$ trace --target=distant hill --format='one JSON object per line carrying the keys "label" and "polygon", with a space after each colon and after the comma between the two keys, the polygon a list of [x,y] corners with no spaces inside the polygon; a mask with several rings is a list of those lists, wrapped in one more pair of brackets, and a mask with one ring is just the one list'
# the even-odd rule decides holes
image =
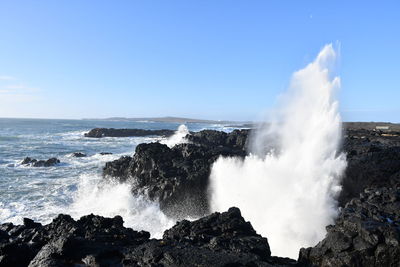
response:
{"label": "distant hill", "polygon": [[241,124],[239,125],[246,124],[250,123],[252,122],[244,121],[232,121],[214,120],[194,119],[190,118],[174,117],[168,116],[166,117],[150,117],[136,118],[114,117],[102,119],[83,119],[86,120],[98,120],[129,121],[145,121],[160,122],[181,123],[198,123],[217,124]]}
{"label": "distant hill", "polygon": [[[102,120],[125,121],[132,121],[136,122],[143,121],[159,122],[182,123],[180,124],[189,123],[197,123],[218,124],[222,124],[240,128],[242,127],[251,128],[258,122],[244,121],[238,121],[216,120],[209,120],[188,118],[167,116],[165,117],[149,117],[135,118],[115,117],[99,119],[83,119],[86,120]],[[376,127],[388,126],[391,131],[400,131],[400,124],[387,122],[343,122],[343,128],[360,129],[367,129],[371,130],[376,129]]]}

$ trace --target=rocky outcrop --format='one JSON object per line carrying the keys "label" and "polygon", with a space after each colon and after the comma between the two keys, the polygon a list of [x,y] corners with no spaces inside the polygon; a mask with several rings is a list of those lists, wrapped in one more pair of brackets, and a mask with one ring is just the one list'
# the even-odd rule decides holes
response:
{"label": "rocky outcrop", "polygon": [[152,200],[158,201],[162,210],[167,214],[176,218],[181,218],[189,216],[199,217],[208,214],[209,210],[207,198],[207,188],[211,165],[220,156],[245,156],[245,151],[247,130],[237,130],[229,134],[223,132],[211,131],[203,131],[186,136],[190,143],[180,144],[170,148],[167,146],[159,143],[141,144],[137,146],[133,157],[125,156],[117,160],[106,163],[103,173],[107,177],[112,177],[122,182],[129,181],[134,185],[133,189],[133,193],[146,195]]}
{"label": "rocky outcrop", "polygon": [[88,156],[84,153],[80,152],[76,152],[72,153],[72,156],[75,157],[84,157]]}
{"label": "rocky outcrop", "polygon": [[50,167],[55,166],[60,163],[60,160],[56,158],[51,158],[47,160],[41,160],[33,159],[29,157],[27,157],[20,163],[23,165],[28,165],[34,167]]}
{"label": "rocky outcrop", "polygon": [[365,189],[359,198],[353,199],[344,207],[336,221],[335,224],[327,227],[328,232],[325,238],[316,246],[312,248],[301,249],[299,259],[302,264],[309,266],[369,266],[373,267],[388,266],[399,266],[400,260],[400,183],[392,188],[386,187],[376,187]]}
{"label": "rocky outcrop", "polygon": [[111,155],[114,153],[108,152],[101,152],[98,154],[103,155]]}
{"label": "rocky outcrop", "polygon": [[172,135],[176,132],[172,130],[162,129],[164,130],[155,130],[133,129],[125,129],[105,128],[95,128],[84,134],[85,137],[99,138],[104,137],[132,137],[153,136],[162,136],[167,137]]}
{"label": "rocky outcrop", "polygon": [[342,181],[342,190],[339,199],[339,203],[342,207],[351,199],[358,196],[365,188],[373,186],[392,186],[400,181],[400,133],[394,132],[387,133],[379,131],[374,131],[362,129],[352,130],[354,129],[347,129],[343,144],[343,148],[347,155],[348,165]]}
{"label": "rocky outcrop", "polygon": [[[171,149],[159,144],[142,144],[138,146],[133,157],[123,157],[115,161],[106,164],[104,171],[105,176],[115,177],[120,181],[125,181],[129,178],[135,185],[134,193],[144,193],[154,200],[159,200],[163,210],[169,213],[176,211],[183,214],[200,215],[207,214],[208,204],[206,200],[208,177],[212,163],[221,155],[242,157],[246,155],[246,149],[248,142],[249,130],[237,130],[229,133],[211,130],[205,130],[200,132],[190,134],[185,138],[189,143],[175,146]],[[343,141],[343,148],[347,155],[348,165],[342,181],[342,190],[339,197],[339,203],[342,207],[352,198],[356,197],[366,188],[373,185],[388,186],[399,181],[400,173],[400,133],[394,132],[388,133],[370,130],[349,128],[345,132],[345,137]],[[193,208],[199,210],[194,213]]]}
{"label": "rocky outcrop", "polygon": [[285,258],[271,257],[268,241],[256,233],[249,222],[245,221],[237,208],[231,208],[228,212],[214,214],[193,222],[183,221],[164,233],[163,240],[149,239],[150,235],[146,232],[139,232],[123,227],[123,221],[121,217],[107,218],[91,215],[85,216],[76,221],[67,215],[60,215],[47,225],[43,226],[28,219],[24,219],[24,225],[3,224],[0,228],[0,266],[136,266],[291,266],[296,265],[296,261]]}

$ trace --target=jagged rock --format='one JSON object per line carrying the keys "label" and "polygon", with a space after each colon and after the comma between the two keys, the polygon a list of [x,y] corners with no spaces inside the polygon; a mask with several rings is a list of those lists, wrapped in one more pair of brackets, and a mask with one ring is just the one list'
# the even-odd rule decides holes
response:
{"label": "jagged rock", "polygon": [[72,153],[72,156],[75,157],[84,157],[88,156],[84,153],[80,152],[76,152]]}
{"label": "jagged rock", "polygon": [[299,259],[300,263],[310,266],[390,266],[399,266],[400,260],[400,184],[393,188],[383,187],[374,187],[366,189],[359,198],[353,199],[345,206],[336,220],[335,224],[327,227],[328,232],[325,238],[316,246],[312,248],[301,249]]}
{"label": "jagged rock", "polygon": [[104,137],[132,137],[139,136],[137,137],[146,136],[163,136],[167,137],[172,135],[176,132],[172,130],[162,129],[164,130],[155,130],[133,129],[124,129],[104,128],[95,128],[84,134],[85,137],[99,138]]}
{"label": "jagged rock", "polygon": [[183,221],[164,233],[162,240],[150,239],[149,232],[139,232],[123,227],[123,221],[121,217],[108,218],[92,215],[85,216],[76,221],[67,215],[59,215],[50,224],[43,226],[28,219],[24,219],[24,225],[16,226],[12,224],[4,224],[0,226],[0,266],[89,266],[292,266],[296,265],[296,261],[285,258],[271,257],[267,239],[262,237],[255,232],[250,223],[245,221],[238,208],[231,208],[228,212],[214,214],[193,222]]}
{"label": "jagged rock", "polygon": [[347,129],[344,141],[343,148],[347,155],[348,164],[342,182],[342,190],[339,199],[339,203],[342,207],[351,199],[358,196],[366,188],[372,186],[392,186],[400,181],[398,173],[400,172],[400,136],[394,133],[388,136],[381,132],[373,131],[362,129],[355,130],[351,129]]}
{"label": "jagged rock", "polygon": [[186,221],[182,221],[164,233],[163,240],[156,240],[145,243],[136,248],[127,258],[125,262],[134,263],[140,266],[292,266],[296,265],[296,261],[290,259],[284,258],[271,257],[271,253],[269,247],[267,239],[262,237],[255,232],[250,223],[245,221],[237,208],[230,208],[228,212],[220,213],[215,213],[193,222]]}
{"label": "jagged rock", "polygon": [[60,160],[56,158],[51,158],[47,160],[41,160],[33,159],[29,157],[27,157],[20,163],[23,165],[29,165],[33,167],[49,167],[54,166],[60,163]]}
{"label": "jagged rock", "polygon": [[[125,156],[117,160],[106,163],[103,172],[106,177],[113,177],[122,182],[130,181],[134,186],[133,193],[146,195],[152,200],[158,201],[162,210],[167,214],[176,218],[183,218],[188,216],[199,217],[210,213],[207,198],[207,194],[208,180],[212,163],[220,156],[244,156],[246,143],[245,138],[247,130],[239,131],[237,130],[229,134],[213,131],[204,131],[186,136],[190,143],[180,144],[170,148],[167,146],[159,143],[141,144],[137,146],[133,157]],[[222,140],[224,141],[222,145],[216,145]]]}

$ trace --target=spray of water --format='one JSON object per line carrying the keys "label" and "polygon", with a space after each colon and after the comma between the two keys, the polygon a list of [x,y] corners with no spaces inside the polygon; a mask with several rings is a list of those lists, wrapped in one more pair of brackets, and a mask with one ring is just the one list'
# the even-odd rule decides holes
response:
{"label": "spray of water", "polygon": [[345,155],[338,152],[341,138],[341,122],[334,91],[341,85],[338,77],[331,78],[330,70],[337,56],[332,45],[326,45],[313,62],[293,74],[288,92],[282,96],[280,104],[267,124],[260,127],[252,139],[252,153],[243,160],[236,158],[219,158],[212,167],[210,187],[211,206],[213,210],[225,210],[232,206],[238,206],[246,219],[250,220],[257,231],[268,238],[273,254],[297,258],[299,248],[314,245],[325,236],[325,226],[331,223],[337,214],[337,205],[335,198],[340,190],[340,178],[346,166]]}
{"label": "spray of water", "polygon": [[172,147],[178,144],[184,143],[185,142],[185,138],[189,133],[189,131],[186,125],[183,124],[179,126],[176,132],[172,136],[167,139],[163,141],[160,142],[164,144],[165,144],[170,147]]}
{"label": "spray of water", "polygon": [[175,221],[167,217],[160,209],[158,204],[150,201],[144,197],[132,195],[131,185],[124,183],[120,183],[102,179],[100,175],[81,175],[78,186],[78,190],[75,196],[72,204],[69,208],[69,214],[76,218],[92,213],[97,215],[101,215],[107,217],[112,217],[119,215],[123,217],[125,227],[129,227],[139,231],[140,230],[149,231],[154,238],[162,238],[163,231],[173,226]]}

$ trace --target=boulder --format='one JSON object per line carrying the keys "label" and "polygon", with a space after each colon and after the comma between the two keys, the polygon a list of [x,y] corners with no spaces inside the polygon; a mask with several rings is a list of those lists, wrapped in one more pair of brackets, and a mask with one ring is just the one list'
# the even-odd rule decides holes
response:
{"label": "boulder", "polygon": [[72,156],[75,157],[84,157],[88,156],[84,153],[80,152],[76,152],[72,153]]}
{"label": "boulder", "polygon": [[103,155],[111,155],[114,153],[108,152],[101,152],[98,154]]}
{"label": "boulder", "polygon": [[20,163],[23,165],[29,165],[33,167],[48,167],[55,166],[60,163],[60,160],[56,158],[51,158],[47,160],[41,160],[33,159],[29,157],[27,157]]}

